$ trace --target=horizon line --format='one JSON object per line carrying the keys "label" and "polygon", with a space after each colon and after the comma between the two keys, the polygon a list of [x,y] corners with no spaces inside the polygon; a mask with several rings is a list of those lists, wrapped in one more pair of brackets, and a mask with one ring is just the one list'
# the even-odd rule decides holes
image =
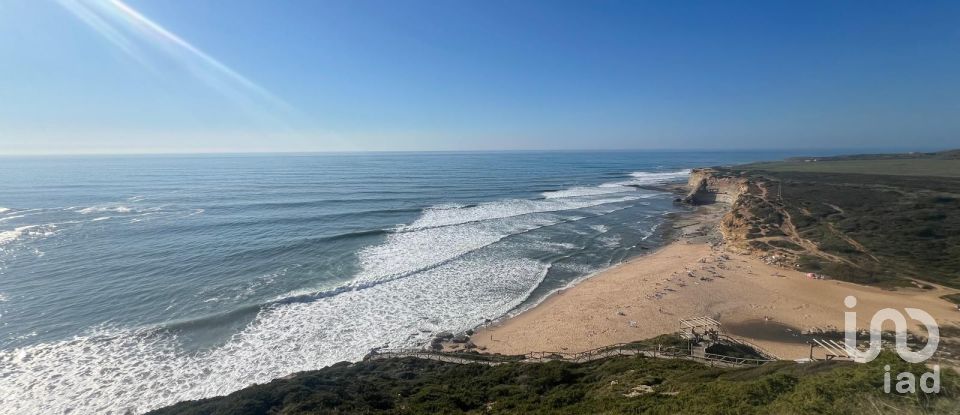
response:
{"label": "horizon line", "polygon": [[165,151],[157,152],[142,151],[124,152],[80,152],[68,153],[44,152],[32,153],[28,152],[20,153],[0,153],[0,157],[36,157],[107,156],[185,156],[194,155],[198,156],[207,155],[309,155],[332,154],[375,154],[379,153],[404,154],[429,153],[514,153],[537,152],[718,152],[807,151],[860,151],[889,153],[916,152],[933,152],[951,150],[951,147],[790,147],[760,147],[754,148],[742,147],[720,148],[663,148],[608,148],[542,149],[474,149],[452,150],[312,150],[272,151],[192,151],[176,152]]}

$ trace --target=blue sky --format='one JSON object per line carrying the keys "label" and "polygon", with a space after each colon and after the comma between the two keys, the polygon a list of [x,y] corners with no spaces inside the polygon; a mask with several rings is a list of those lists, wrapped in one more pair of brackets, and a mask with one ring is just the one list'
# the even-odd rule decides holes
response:
{"label": "blue sky", "polygon": [[0,0],[0,153],[86,153],[410,150],[819,148],[959,147],[960,139],[960,2],[677,1],[379,1],[125,0]]}

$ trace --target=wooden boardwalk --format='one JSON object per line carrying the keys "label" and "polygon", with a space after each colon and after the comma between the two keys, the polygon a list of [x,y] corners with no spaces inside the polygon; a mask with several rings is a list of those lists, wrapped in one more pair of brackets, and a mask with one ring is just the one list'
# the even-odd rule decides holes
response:
{"label": "wooden boardwalk", "polygon": [[437,352],[418,349],[385,349],[375,350],[366,356],[364,360],[410,357],[459,364],[479,364],[493,366],[511,362],[530,363],[553,361],[563,361],[581,363],[618,356],[641,356],[651,358],[691,360],[717,367],[745,367],[758,366],[776,359],[754,359],[738,358],[707,353],[701,348],[688,350],[655,348],[638,348],[636,344],[624,343],[577,353],[549,352],[534,352],[521,356],[505,356],[476,353],[450,352]]}

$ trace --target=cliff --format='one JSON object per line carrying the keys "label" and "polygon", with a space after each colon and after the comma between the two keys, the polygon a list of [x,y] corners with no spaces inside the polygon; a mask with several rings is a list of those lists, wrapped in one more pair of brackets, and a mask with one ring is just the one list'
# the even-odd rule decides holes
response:
{"label": "cliff", "polygon": [[683,201],[690,204],[696,205],[709,204],[717,202],[721,202],[733,205],[739,197],[748,189],[749,182],[743,178],[725,175],[714,169],[706,168],[700,168],[692,171],[688,180],[688,186],[690,191]]}
{"label": "cliff", "polygon": [[[733,171],[710,168],[693,169],[688,180],[689,194],[682,200],[692,205],[704,205],[720,202],[731,206],[720,222],[720,231],[723,236],[727,249],[744,254],[759,254],[767,263],[794,268],[800,254],[806,253],[802,246],[806,241],[794,232],[781,202],[774,195],[777,190],[771,191],[771,183],[759,177],[748,178]],[[782,247],[795,247],[798,249],[783,249]]]}
{"label": "cliff", "polygon": [[689,193],[683,200],[694,205],[724,202],[730,206],[719,226],[727,249],[760,256],[765,262],[840,280],[888,287],[909,286],[933,288],[927,281],[960,288],[960,257],[956,253],[960,238],[960,182],[956,177],[957,165],[931,164],[924,160],[900,164],[897,171],[891,171],[889,162],[857,159],[856,173],[850,171],[848,160],[808,163],[772,162],[726,168],[720,167],[693,170],[689,178]]}

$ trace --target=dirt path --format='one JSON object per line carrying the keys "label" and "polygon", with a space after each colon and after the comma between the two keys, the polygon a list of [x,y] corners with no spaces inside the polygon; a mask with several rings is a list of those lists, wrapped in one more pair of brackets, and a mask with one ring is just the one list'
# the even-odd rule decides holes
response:
{"label": "dirt path", "polygon": [[791,214],[785,209],[778,206],[777,209],[784,219],[782,229],[790,241],[802,247],[807,251],[800,254],[808,254],[821,257],[831,261],[844,263],[856,267],[855,263],[845,258],[822,251],[816,244],[809,240],[802,237],[794,224]]}

